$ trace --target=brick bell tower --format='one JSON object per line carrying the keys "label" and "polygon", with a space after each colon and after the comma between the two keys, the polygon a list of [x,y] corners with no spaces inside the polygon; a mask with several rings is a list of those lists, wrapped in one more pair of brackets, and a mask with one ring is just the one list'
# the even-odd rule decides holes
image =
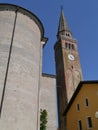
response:
{"label": "brick bell tower", "polygon": [[82,72],[80,62],[77,46],[77,42],[72,36],[72,34],[69,28],[65,18],[63,10],[61,10],[61,14],[60,17],[58,30],[57,37],[57,41],[54,47],[55,53],[55,58],[56,70],[57,80],[57,88],[58,106],[58,110],[59,126],[59,130],[65,130],[66,126],[65,120],[63,116],[63,113],[74,92],[77,87],[79,83],[82,79]]}

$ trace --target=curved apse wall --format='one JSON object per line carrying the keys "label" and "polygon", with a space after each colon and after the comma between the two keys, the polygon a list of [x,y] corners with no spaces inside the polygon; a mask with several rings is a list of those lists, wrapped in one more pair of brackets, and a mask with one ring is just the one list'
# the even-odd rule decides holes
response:
{"label": "curved apse wall", "polygon": [[0,5],[0,129],[5,130],[36,130],[37,125],[37,121],[38,103],[38,91],[40,75],[40,70],[41,44],[41,40],[43,37],[43,29],[42,25],[35,15],[32,14],[28,11],[20,7],[12,5],[5,4],[2,5]]}

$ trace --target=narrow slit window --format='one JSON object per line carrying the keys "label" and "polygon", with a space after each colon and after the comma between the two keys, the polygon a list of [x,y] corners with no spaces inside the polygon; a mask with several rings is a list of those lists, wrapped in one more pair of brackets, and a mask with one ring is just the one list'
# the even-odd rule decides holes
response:
{"label": "narrow slit window", "polygon": [[80,105],[78,103],[77,106],[76,106],[78,111],[80,111]]}
{"label": "narrow slit window", "polygon": [[91,117],[88,117],[87,120],[87,124],[88,128],[92,128],[92,121]]}
{"label": "narrow slit window", "polygon": [[86,107],[88,107],[89,103],[87,98],[86,97],[85,102]]}
{"label": "narrow slit window", "polygon": [[78,130],[82,130],[82,123],[80,119],[78,122]]}

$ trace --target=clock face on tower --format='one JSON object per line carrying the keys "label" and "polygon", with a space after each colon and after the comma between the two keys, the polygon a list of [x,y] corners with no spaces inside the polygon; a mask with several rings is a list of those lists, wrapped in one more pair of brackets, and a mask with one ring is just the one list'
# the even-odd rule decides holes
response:
{"label": "clock face on tower", "polygon": [[75,59],[74,55],[70,54],[68,54],[68,59],[73,61]]}

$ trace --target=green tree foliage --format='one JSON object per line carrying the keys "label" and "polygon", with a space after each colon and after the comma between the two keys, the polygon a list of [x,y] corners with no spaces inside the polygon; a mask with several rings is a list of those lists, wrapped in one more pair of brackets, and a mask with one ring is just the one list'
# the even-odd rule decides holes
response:
{"label": "green tree foliage", "polygon": [[47,117],[48,115],[46,110],[44,109],[43,111],[41,108],[40,113],[40,130],[46,130],[47,126],[46,127],[48,120],[47,122]]}

